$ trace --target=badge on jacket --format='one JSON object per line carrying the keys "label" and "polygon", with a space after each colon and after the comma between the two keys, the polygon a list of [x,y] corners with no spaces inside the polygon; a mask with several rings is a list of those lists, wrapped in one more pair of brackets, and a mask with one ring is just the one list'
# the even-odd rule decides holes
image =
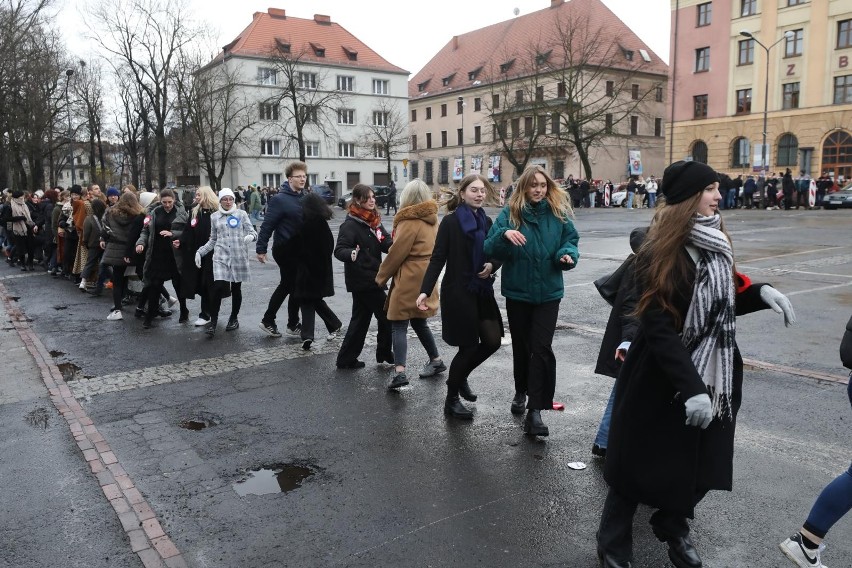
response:
{"label": "badge on jacket", "polygon": [[227,220],[227,223],[229,227],[234,228],[234,229],[239,227],[240,223],[240,221],[237,217],[233,216],[229,216]]}
{"label": "badge on jacket", "polygon": [[379,241],[380,242],[384,240],[385,238],[380,228],[377,228],[375,231],[376,236]]}
{"label": "badge on jacket", "polygon": [[146,227],[150,222],[151,220],[151,216],[149,215],[147,216],[146,216],[143,222],[143,223]]}
{"label": "badge on jacket", "polygon": [[198,218],[193,218],[190,223],[191,227],[195,227],[198,223]]}

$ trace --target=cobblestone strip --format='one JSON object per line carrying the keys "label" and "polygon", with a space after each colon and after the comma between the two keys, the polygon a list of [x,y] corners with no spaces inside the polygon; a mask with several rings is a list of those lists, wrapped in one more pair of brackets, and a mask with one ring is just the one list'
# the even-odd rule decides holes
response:
{"label": "cobblestone strip", "polygon": [[51,401],[67,422],[70,430],[92,473],[97,479],[103,493],[114,509],[129,540],[132,551],[136,553],[146,568],[186,568],[187,564],[180,552],[163,529],[155,514],[120,463],[110,447],[72,393],[42,342],[28,324],[26,316],[11,299],[5,286],[0,282],[0,294],[10,321],[39,368],[43,381],[49,392]]}

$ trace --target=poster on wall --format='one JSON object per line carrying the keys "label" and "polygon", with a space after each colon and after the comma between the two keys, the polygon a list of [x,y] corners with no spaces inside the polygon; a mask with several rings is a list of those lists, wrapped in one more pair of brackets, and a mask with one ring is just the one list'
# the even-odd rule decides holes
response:
{"label": "poster on wall", "polygon": [[463,160],[460,158],[454,158],[453,176],[452,180],[457,181],[463,179]]}
{"label": "poster on wall", "polygon": [[641,150],[629,150],[629,166],[628,170],[630,175],[643,175],[643,170],[641,158]]}
{"label": "poster on wall", "polygon": [[501,182],[500,175],[501,177],[500,166],[500,155],[492,155],[489,159],[488,176],[489,181],[497,182]]}
{"label": "poster on wall", "polygon": [[482,165],[482,156],[474,156],[471,160],[471,168],[470,173],[481,173]]}

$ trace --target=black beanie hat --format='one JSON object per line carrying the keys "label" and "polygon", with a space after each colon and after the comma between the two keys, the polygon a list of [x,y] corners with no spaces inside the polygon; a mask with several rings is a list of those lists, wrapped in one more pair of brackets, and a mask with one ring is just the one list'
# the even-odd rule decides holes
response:
{"label": "black beanie hat", "polygon": [[73,184],[70,190],[70,193],[79,195],[82,194],[82,187],[77,184]]}
{"label": "black beanie hat", "polygon": [[702,191],[709,185],[719,181],[719,176],[713,169],[703,163],[695,161],[678,161],[667,167],[663,175],[660,190],[665,196],[667,204],[675,204],[684,201]]}
{"label": "black beanie hat", "polygon": [[22,190],[17,189],[12,191],[11,196],[11,197],[16,199],[19,198],[23,197],[24,193]]}

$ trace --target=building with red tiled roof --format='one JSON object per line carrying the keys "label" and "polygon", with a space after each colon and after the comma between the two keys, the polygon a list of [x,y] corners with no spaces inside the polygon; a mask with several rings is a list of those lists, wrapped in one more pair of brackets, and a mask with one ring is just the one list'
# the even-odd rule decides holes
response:
{"label": "building with red tiled roof", "polygon": [[[662,172],[664,164],[663,123],[668,66],[625,24],[599,0],[550,0],[547,8],[453,37],[408,83],[409,109],[412,138],[409,158],[412,176],[418,176],[434,187],[445,185],[471,171],[486,174],[500,185],[508,185],[523,165],[540,164],[556,178],[573,176],[618,180],[626,178],[629,151],[640,151],[643,175]],[[587,147],[581,154],[576,151],[577,144]]]}
{"label": "building with red tiled roof", "polygon": [[[328,16],[316,14],[312,19],[294,17],[282,9],[269,8],[267,12],[255,12],[251,23],[199,72],[236,86],[231,99],[244,107],[250,125],[229,157],[222,185],[232,187],[249,185],[280,186],[287,163],[303,156],[308,164],[309,184],[327,184],[338,197],[357,183],[386,185],[390,177],[399,181],[403,168],[401,160],[407,151],[407,71],[389,62]],[[390,129],[403,132],[402,142],[385,133]]]}

